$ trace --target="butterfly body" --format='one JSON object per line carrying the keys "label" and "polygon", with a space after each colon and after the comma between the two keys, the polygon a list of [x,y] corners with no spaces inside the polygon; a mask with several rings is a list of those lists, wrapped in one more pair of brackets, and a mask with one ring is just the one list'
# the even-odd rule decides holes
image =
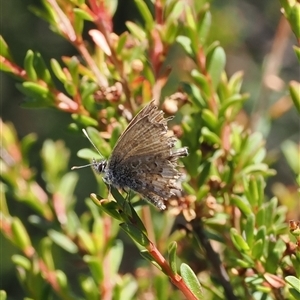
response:
{"label": "butterfly body", "polygon": [[168,135],[167,124],[168,119],[163,117],[163,112],[157,109],[157,108],[152,100],[144,109],[142,109],[130,123],[117,142],[108,161],[102,160],[98,162],[94,160],[92,164],[95,171],[103,174],[103,180],[108,184],[120,188],[125,189],[129,188],[138,193],[148,200],[157,207],[162,210],[166,208],[164,201],[168,200],[175,192],[181,190],[177,183],[181,175],[176,168],[178,158],[183,157],[188,155],[188,150],[184,147],[179,149],[175,149],[176,138],[172,135]]}

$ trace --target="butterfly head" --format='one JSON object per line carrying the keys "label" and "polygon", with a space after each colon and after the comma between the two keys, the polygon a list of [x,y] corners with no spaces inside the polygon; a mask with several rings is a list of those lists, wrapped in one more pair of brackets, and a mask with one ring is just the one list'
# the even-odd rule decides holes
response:
{"label": "butterfly head", "polygon": [[100,173],[105,173],[107,164],[107,160],[104,160],[96,161],[94,158],[92,162],[92,167],[96,172],[97,173],[102,174]]}

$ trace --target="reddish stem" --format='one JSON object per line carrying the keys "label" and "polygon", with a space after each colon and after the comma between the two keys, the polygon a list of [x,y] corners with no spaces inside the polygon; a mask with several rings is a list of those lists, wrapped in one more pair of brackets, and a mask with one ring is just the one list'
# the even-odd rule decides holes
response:
{"label": "reddish stem", "polygon": [[165,274],[168,275],[172,282],[178,289],[182,291],[182,292],[188,300],[198,300],[198,298],[193,294],[180,275],[173,272],[173,271],[166,260],[152,242],[147,249],[155,261],[162,269]]}

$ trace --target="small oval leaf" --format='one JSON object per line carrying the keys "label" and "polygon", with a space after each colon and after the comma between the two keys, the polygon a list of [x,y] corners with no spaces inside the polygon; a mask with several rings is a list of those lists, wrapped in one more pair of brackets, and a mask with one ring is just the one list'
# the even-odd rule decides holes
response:
{"label": "small oval leaf", "polygon": [[198,299],[203,299],[203,294],[202,290],[201,285],[197,277],[193,271],[188,265],[183,263],[180,267],[181,276],[182,276],[186,284],[197,298]]}

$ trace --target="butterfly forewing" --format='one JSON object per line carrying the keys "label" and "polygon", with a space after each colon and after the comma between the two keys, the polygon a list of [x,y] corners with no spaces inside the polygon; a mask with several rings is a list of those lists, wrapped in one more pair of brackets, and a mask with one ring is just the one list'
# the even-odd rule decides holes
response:
{"label": "butterfly forewing", "polygon": [[155,100],[153,100],[141,110],[140,111],[131,121],[128,125],[127,127],[122,134],[116,144],[116,145],[121,141],[123,137],[130,128],[134,126],[136,122],[137,122],[146,115],[149,115],[149,113],[151,110],[155,110],[156,108],[155,104]]}

